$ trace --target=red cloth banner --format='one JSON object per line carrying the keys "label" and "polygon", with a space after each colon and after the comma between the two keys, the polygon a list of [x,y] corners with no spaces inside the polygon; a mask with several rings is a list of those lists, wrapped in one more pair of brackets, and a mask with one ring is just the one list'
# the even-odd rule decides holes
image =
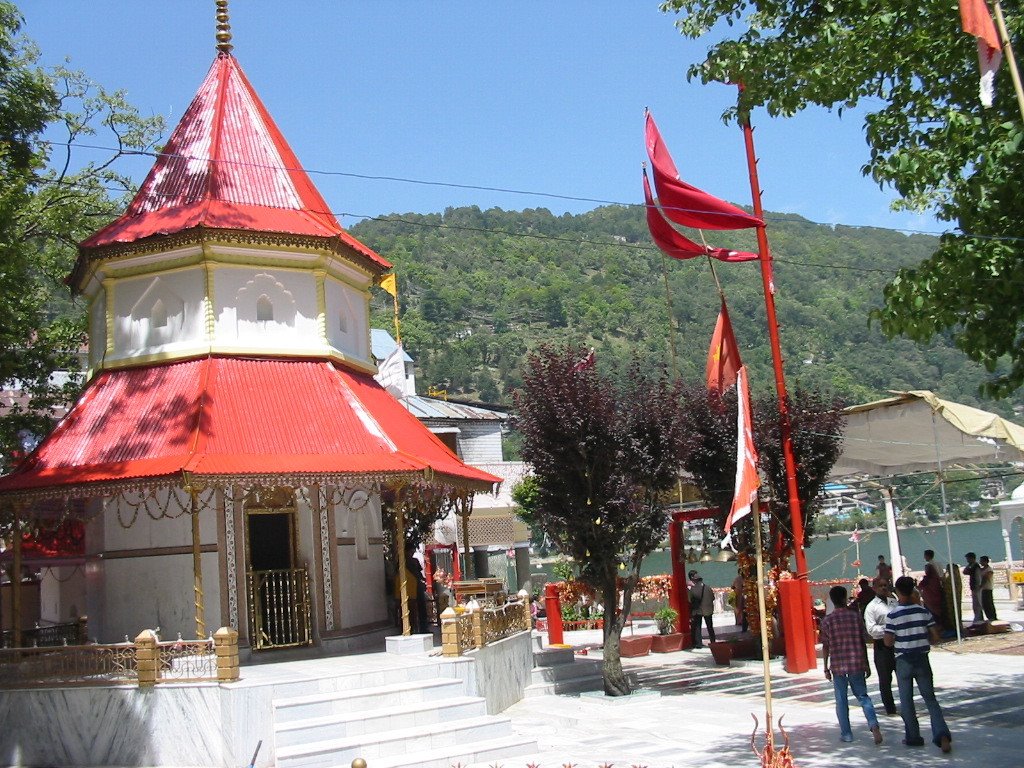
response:
{"label": "red cloth banner", "polygon": [[658,198],[666,217],[680,225],[703,229],[726,230],[763,227],[765,222],[739,208],[682,181],[652,116],[648,111],[646,115],[646,143]]}
{"label": "red cloth banner", "polygon": [[732,506],[724,526],[726,537],[723,546],[731,545],[731,530],[738,521],[751,514],[753,502],[761,483],[757,471],[757,454],[752,435],[751,409],[746,368],[741,365],[737,378],[737,391],[738,397],[737,412],[737,465]]}
{"label": "red cloth banner", "polygon": [[994,99],[994,79],[1002,58],[1001,45],[997,31],[987,4],[985,0],[959,0],[960,13],[964,32],[977,38],[978,54],[981,73],[980,96],[982,104],[987,107],[991,107]]}
{"label": "red cloth banner", "polygon": [[726,305],[723,299],[709,349],[706,368],[707,389],[715,390],[721,395],[724,391],[736,383],[738,374],[742,365],[739,350],[729,318]]}
{"label": "red cloth banner", "polygon": [[647,222],[652,238],[659,249],[672,258],[687,259],[706,255],[726,262],[738,262],[756,260],[759,256],[754,253],[707,246],[696,243],[677,231],[659,210],[654,200],[647,175],[645,170],[643,177]]}

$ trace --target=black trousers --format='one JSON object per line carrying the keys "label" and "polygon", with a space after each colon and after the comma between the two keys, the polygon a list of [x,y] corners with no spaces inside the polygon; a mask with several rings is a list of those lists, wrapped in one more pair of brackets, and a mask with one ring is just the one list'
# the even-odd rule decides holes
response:
{"label": "black trousers", "polygon": [[982,607],[986,620],[993,621],[997,620],[996,609],[994,603],[993,590],[983,589],[981,592],[981,599]]}
{"label": "black trousers", "polygon": [[892,681],[895,668],[895,657],[893,648],[885,646],[884,640],[876,639],[873,643],[874,666],[877,674],[881,700],[888,714],[895,714],[897,710],[892,691]]}
{"label": "black trousers", "polygon": [[703,616],[699,614],[693,614],[691,617],[691,635],[693,647],[702,647],[701,623],[703,619],[708,631],[709,642],[714,642],[716,638],[713,623],[713,619],[712,615]]}

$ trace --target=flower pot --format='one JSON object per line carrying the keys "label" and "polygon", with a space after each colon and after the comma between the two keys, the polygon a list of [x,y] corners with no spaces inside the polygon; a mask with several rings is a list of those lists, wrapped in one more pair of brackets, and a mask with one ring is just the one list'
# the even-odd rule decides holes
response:
{"label": "flower pot", "polygon": [[627,658],[645,656],[650,653],[652,646],[653,636],[649,635],[639,635],[630,637],[623,637],[620,641],[620,657]]}
{"label": "flower pot", "polygon": [[710,650],[715,661],[718,665],[729,666],[733,655],[733,644],[728,642],[717,641],[709,643]]}
{"label": "flower pot", "polygon": [[668,634],[658,635],[652,636],[651,651],[655,653],[665,653],[679,651],[682,649],[683,639],[683,634],[679,633],[670,633]]}

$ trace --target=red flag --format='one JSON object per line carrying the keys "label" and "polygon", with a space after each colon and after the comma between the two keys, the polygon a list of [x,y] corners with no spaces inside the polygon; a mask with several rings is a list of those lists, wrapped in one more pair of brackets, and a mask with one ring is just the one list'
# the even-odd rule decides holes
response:
{"label": "red flag", "polygon": [[983,105],[987,107],[992,106],[994,95],[994,79],[1002,58],[1001,45],[997,31],[985,0],[959,0],[961,18],[964,31],[977,39],[979,63],[981,71],[980,97]]}
{"label": "red flag", "polygon": [[679,259],[687,259],[705,255],[727,262],[737,262],[755,260],[759,257],[754,253],[731,250],[700,245],[681,234],[667,221],[655,204],[646,172],[644,170],[643,179],[647,221],[652,238],[657,246],[668,256]]}
{"label": "red flag", "polygon": [[570,370],[574,373],[578,373],[594,367],[596,363],[595,352],[594,348],[591,348],[588,353],[575,364]]}
{"label": "red flag", "polygon": [[720,395],[737,381],[737,376],[742,366],[738,345],[735,338],[724,299],[723,299],[710,346],[707,360],[706,375],[708,389],[716,390]]}
{"label": "red flag", "polygon": [[751,411],[746,367],[741,365],[737,378],[737,464],[732,505],[724,526],[726,536],[722,546],[731,546],[731,531],[738,521],[751,514],[753,502],[756,498],[757,490],[760,486],[760,479],[757,472],[757,453],[753,441]]}
{"label": "red flag", "polygon": [[651,114],[646,112],[646,142],[659,201],[667,218],[681,225],[697,228],[722,230],[764,227],[764,222],[739,208],[686,183],[679,179],[679,174],[663,141]]}

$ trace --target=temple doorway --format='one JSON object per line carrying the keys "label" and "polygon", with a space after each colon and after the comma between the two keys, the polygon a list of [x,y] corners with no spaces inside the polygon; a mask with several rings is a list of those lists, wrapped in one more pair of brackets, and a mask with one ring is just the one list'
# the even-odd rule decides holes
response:
{"label": "temple doorway", "polygon": [[296,562],[296,511],[294,493],[278,489],[273,492],[261,494],[246,504],[247,573],[251,648],[257,650],[307,645],[311,644],[309,582],[307,570]]}

